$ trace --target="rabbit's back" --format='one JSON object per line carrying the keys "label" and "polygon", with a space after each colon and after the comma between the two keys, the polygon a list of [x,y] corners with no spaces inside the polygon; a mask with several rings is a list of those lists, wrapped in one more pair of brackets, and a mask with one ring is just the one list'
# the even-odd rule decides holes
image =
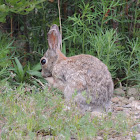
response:
{"label": "rabbit's back", "polygon": [[110,72],[108,70],[107,66],[97,58],[93,56],[89,55],[86,55],[82,54],[84,55],[79,55],[67,58],[67,59],[59,61],[59,59],[54,66],[52,74],[58,84],[58,88],[59,88],[63,91],[66,98],[68,99],[72,97],[73,92],[77,91],[77,97],[76,99],[79,104],[84,106],[85,107],[86,102],[89,101],[89,105],[93,106],[97,106],[106,105],[110,100],[113,93],[113,84]]}

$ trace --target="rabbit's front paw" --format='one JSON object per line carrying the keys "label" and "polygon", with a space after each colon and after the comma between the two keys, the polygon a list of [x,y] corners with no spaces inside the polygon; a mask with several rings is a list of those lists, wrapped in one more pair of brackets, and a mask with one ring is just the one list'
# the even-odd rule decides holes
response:
{"label": "rabbit's front paw", "polygon": [[54,84],[54,78],[52,77],[48,77],[44,79],[47,80],[48,83],[53,86]]}
{"label": "rabbit's front paw", "polygon": [[53,77],[49,77],[45,78],[49,84],[49,85],[55,87],[53,88],[58,88],[58,85],[55,81]]}

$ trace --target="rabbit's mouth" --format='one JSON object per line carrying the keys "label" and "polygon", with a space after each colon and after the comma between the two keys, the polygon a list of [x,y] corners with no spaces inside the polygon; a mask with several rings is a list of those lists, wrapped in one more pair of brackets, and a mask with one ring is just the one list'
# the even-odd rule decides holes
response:
{"label": "rabbit's mouth", "polygon": [[43,79],[44,78],[52,77],[52,75],[50,74],[48,75],[42,75]]}
{"label": "rabbit's mouth", "polygon": [[43,78],[52,77],[52,73],[48,71],[46,72],[42,71],[41,73]]}

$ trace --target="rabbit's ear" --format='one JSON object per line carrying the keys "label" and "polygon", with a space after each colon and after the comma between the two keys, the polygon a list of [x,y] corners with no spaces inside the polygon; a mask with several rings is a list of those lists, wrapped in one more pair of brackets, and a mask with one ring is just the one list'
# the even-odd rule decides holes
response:
{"label": "rabbit's ear", "polygon": [[52,25],[49,32],[48,33],[48,40],[49,48],[52,49],[57,50],[55,49],[60,49],[60,46],[62,41],[61,34],[60,34],[58,26],[54,24],[55,25]]}

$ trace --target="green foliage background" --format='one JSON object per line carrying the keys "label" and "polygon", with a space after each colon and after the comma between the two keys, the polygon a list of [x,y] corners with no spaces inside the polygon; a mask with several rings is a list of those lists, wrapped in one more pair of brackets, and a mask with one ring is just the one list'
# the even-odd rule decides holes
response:
{"label": "green foliage background", "polygon": [[[140,14],[139,9],[139,0],[132,1],[118,0],[113,1],[107,0],[102,0],[98,1],[94,0],[90,0],[74,1],[61,0],[60,3],[61,14],[62,24],[63,46],[62,52],[68,56],[71,56],[79,54],[84,53],[96,56],[105,63],[108,67],[111,73],[114,80],[116,87],[120,81],[126,86],[129,85],[139,85],[140,73],[140,28],[139,30],[140,22],[139,18]],[[52,24],[59,24],[58,2],[54,0],[19,0],[21,1],[13,0],[8,0],[4,1],[0,1],[0,13],[1,44],[5,41],[4,45],[0,48],[1,50],[1,58],[0,65],[2,70],[8,63],[12,67],[11,71],[15,65],[13,65],[16,56],[23,68],[25,72],[27,68],[31,70],[34,65],[38,64],[41,57],[47,49],[48,45],[47,40],[47,33],[49,29]],[[17,78],[13,79],[19,82],[28,82],[27,78],[28,80],[33,75],[24,74],[24,79],[17,74]],[[10,36],[5,35],[5,33],[10,33]],[[25,65],[29,65],[25,69]],[[12,45],[11,49],[9,47]],[[16,80],[18,78],[21,80]]]}

